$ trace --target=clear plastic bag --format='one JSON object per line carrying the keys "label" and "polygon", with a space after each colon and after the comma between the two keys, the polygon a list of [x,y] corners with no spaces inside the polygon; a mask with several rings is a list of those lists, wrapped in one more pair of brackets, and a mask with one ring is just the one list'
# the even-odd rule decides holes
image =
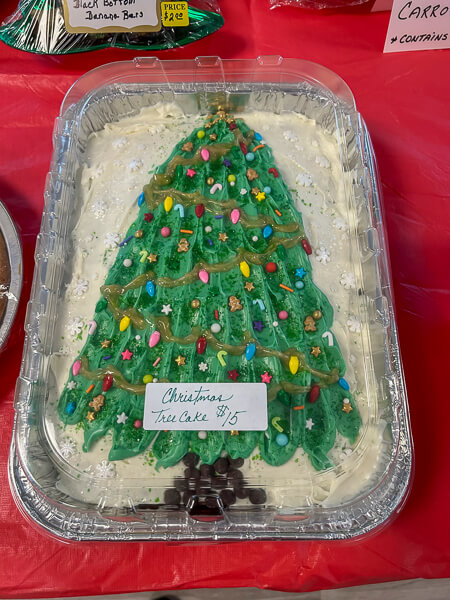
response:
{"label": "clear plastic bag", "polygon": [[189,44],[217,31],[225,23],[216,0],[199,0],[189,1],[188,11],[189,17],[189,26],[169,27],[162,26],[160,31],[155,32],[85,33],[69,33],[65,27],[63,0],[21,0],[15,13],[5,20],[0,29],[0,39],[7,44],[19,49],[40,54],[68,54],[112,47],[145,50],[163,50]]}
{"label": "clear plastic bag", "polygon": [[313,9],[334,9],[345,8],[370,2],[372,0],[269,0],[271,8],[274,8],[288,5],[302,8]]}

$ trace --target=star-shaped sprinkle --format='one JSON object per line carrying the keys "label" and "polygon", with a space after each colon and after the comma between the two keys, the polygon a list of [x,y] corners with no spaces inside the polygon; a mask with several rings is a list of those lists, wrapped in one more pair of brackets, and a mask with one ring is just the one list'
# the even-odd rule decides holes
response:
{"label": "star-shaped sprinkle", "polygon": [[231,161],[225,158],[223,161],[223,165],[228,168],[231,167]]}
{"label": "star-shaped sprinkle", "polygon": [[76,388],[76,383],[75,381],[71,381],[67,383],[67,389],[72,390]]}
{"label": "star-shaped sprinkle", "polygon": [[255,289],[255,287],[253,283],[251,282],[247,282],[244,284],[244,288],[248,291],[251,291]]}
{"label": "star-shaped sprinkle", "polygon": [[229,299],[229,305],[231,312],[235,312],[238,310],[242,310],[243,307],[239,299],[235,296],[230,296]]}
{"label": "star-shaped sprinkle", "polygon": [[349,413],[353,410],[353,407],[352,407],[349,399],[348,398],[344,398],[343,401],[342,411],[343,411],[348,414]]}
{"label": "star-shaped sprinkle", "polygon": [[321,350],[319,346],[313,346],[310,353],[316,357],[318,357],[320,353],[321,355]]}
{"label": "star-shaped sprinkle", "polygon": [[258,321],[253,321],[253,329],[260,332],[264,329],[264,325],[262,321],[260,320],[256,320]]}
{"label": "star-shaped sprinkle", "polygon": [[261,374],[261,379],[263,383],[270,383],[273,376],[271,375],[266,371],[265,373]]}
{"label": "star-shaped sprinkle", "polygon": [[239,376],[239,374],[236,369],[234,369],[228,371],[228,378],[234,381],[236,381]]}
{"label": "star-shaped sprinkle", "polygon": [[154,216],[154,215],[150,212],[144,214],[144,220],[149,223],[153,220]]}
{"label": "star-shaped sprinkle", "polygon": [[178,366],[185,365],[186,363],[186,357],[179,355],[178,356],[175,360]]}
{"label": "star-shaped sprinkle", "polygon": [[151,263],[157,262],[157,258],[158,258],[156,254],[150,253],[148,257],[147,256],[147,260]]}
{"label": "star-shaped sprinkle", "polygon": [[314,423],[312,419],[310,418],[306,420],[306,424],[305,425],[306,429],[311,430],[314,425]]}
{"label": "star-shaped sprinkle", "polygon": [[95,418],[95,413],[91,411],[88,411],[86,418],[88,422],[92,422]]}
{"label": "star-shaped sprinkle", "polygon": [[220,241],[225,242],[227,241],[228,237],[226,233],[224,232],[220,232],[218,236]]}
{"label": "star-shaped sprinkle", "polygon": [[239,431],[235,430],[230,430],[230,434],[231,436],[235,436],[239,435]]}
{"label": "star-shaped sprinkle", "polygon": [[100,410],[104,405],[105,397],[103,394],[98,394],[100,395],[95,396],[92,401],[89,402],[89,406],[93,408],[94,408],[95,412],[99,412]]}
{"label": "star-shaped sprinkle", "polygon": [[123,360],[130,360],[133,355],[134,354],[127,349],[125,351],[121,353],[123,358]]}
{"label": "star-shaped sprinkle", "polygon": [[217,134],[215,133],[213,133],[209,135],[209,139],[212,141],[216,141],[217,139]]}
{"label": "star-shaped sprinkle", "polygon": [[101,348],[104,349],[109,348],[111,344],[111,340],[106,340],[106,339],[101,342]]}
{"label": "star-shaped sprinkle", "polygon": [[171,308],[170,304],[163,304],[161,311],[161,312],[167,316],[172,312],[172,306]]}
{"label": "star-shaped sprinkle", "polygon": [[182,147],[182,151],[186,152],[190,152],[193,150],[193,146],[194,147],[192,142],[186,142]]}
{"label": "star-shaped sprinkle", "polygon": [[261,201],[265,199],[266,197],[264,192],[260,192],[256,195],[256,199],[259,201]]}
{"label": "star-shaped sprinkle", "polygon": [[260,192],[260,189],[257,187],[252,187],[251,190],[251,194],[255,196]]}
{"label": "star-shaped sprinkle", "polygon": [[198,367],[200,371],[204,372],[208,370],[208,366],[207,363],[203,362],[202,362],[200,363],[199,363]]}
{"label": "star-shaped sprinkle", "polygon": [[187,252],[189,249],[190,245],[187,239],[182,237],[178,243],[178,251],[179,253],[183,252]]}
{"label": "star-shaped sprinkle", "polygon": [[297,268],[295,274],[296,277],[303,278],[306,273],[306,272],[303,267],[301,268]]}
{"label": "star-shaped sprinkle", "polygon": [[315,321],[312,316],[307,316],[305,320],[304,321],[304,327],[305,331],[312,331],[310,332],[316,331],[317,328],[316,327]]}
{"label": "star-shaped sprinkle", "polygon": [[196,175],[196,171],[194,169],[188,168],[186,174],[187,176],[191,178],[195,176]]}
{"label": "star-shaped sprinkle", "polygon": [[117,415],[117,423],[120,424],[125,424],[128,419],[128,417],[125,412],[123,412],[119,415]]}

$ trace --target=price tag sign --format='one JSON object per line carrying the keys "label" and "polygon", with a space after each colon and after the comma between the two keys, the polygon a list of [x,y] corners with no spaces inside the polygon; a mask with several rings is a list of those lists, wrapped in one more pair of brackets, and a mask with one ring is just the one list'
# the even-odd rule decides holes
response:
{"label": "price tag sign", "polygon": [[67,30],[72,33],[129,32],[127,31],[144,32],[160,31],[161,27],[160,8],[160,0],[63,0],[65,24]]}
{"label": "price tag sign", "polygon": [[267,406],[267,386],[263,383],[155,383],[151,383],[146,385],[143,427],[147,430],[190,430],[223,431],[237,430],[242,431],[251,430],[262,431],[266,430],[268,425]]}
{"label": "price tag sign", "polygon": [[161,2],[161,13],[163,25],[167,27],[189,26],[188,6],[188,2],[183,1],[181,2]]}
{"label": "price tag sign", "polygon": [[427,0],[394,0],[384,49],[384,53],[419,50],[450,48],[450,0],[431,2]]}

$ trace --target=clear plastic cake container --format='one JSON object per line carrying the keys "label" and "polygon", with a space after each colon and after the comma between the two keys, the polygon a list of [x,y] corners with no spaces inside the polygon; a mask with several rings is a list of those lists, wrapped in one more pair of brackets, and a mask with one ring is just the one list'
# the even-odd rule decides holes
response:
{"label": "clear plastic cake container", "polygon": [[[201,57],[194,60],[164,61],[149,57],[109,64],[91,71],[78,80],[65,97],[54,128],[52,165],[47,178],[42,224],[36,247],[34,280],[27,312],[23,360],[15,398],[15,421],[9,464],[10,485],[16,502],[23,514],[50,534],[64,540],[110,540],[344,539],[363,535],[390,522],[404,504],[410,487],[413,459],[408,409],[397,335],[377,168],[370,138],[348,86],[339,76],[319,65],[305,61],[271,56],[250,60],[225,60],[215,57]],[[336,229],[333,239],[343,240],[335,249],[346,254],[348,274],[338,273],[337,286],[324,290],[333,304],[333,291],[343,295],[338,279],[348,292],[345,301],[354,313],[351,317],[340,305],[335,306],[336,316],[354,332],[345,334],[357,350],[345,353],[349,363],[353,362],[362,424],[356,442],[333,453],[333,465],[323,471],[314,471],[301,456],[284,470],[278,471],[258,465],[244,473],[248,488],[265,489],[264,501],[254,505],[243,499],[228,507],[211,491],[216,503],[194,495],[187,504],[165,505],[164,493],[182,471],[158,470],[147,471],[120,465],[120,477],[104,478],[104,471],[79,467],[56,445],[54,430],[61,429],[50,416],[55,399],[53,362],[60,352],[60,340],[56,334],[65,292],[71,280],[71,235],[80,213],[76,188],[90,134],[162,103],[173,103],[188,119],[207,114],[221,105],[233,113],[268,116],[267,143],[278,134],[287,144],[296,142],[295,128],[271,133],[270,120],[300,115],[335,139],[337,153],[336,185],[341,191],[343,217],[330,221]],[[313,270],[329,260],[326,247],[312,255]],[[321,232],[314,233],[304,202],[305,227],[317,247]],[[324,203],[327,219],[335,214]]]}

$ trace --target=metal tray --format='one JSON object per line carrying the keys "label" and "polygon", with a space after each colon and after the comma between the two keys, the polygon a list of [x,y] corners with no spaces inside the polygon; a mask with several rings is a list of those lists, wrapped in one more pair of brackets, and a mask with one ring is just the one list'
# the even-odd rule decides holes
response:
{"label": "metal tray", "polygon": [[[53,159],[46,186],[44,215],[36,250],[36,264],[31,299],[28,305],[23,363],[16,391],[16,414],[9,469],[11,488],[19,508],[35,523],[59,538],[77,540],[339,539],[360,536],[390,521],[403,505],[410,486],[413,459],[408,410],[396,328],[376,163],[369,135],[348,87],[337,75],[318,65],[300,60],[264,57],[253,60],[221,60],[215,56],[183,61],[161,61],[150,57],[106,65],[86,74],[68,91],[55,126]],[[121,118],[137,114],[142,108],[163,101],[175,101],[188,114],[205,114],[221,101],[238,110],[247,107],[278,113],[288,111],[301,113],[338,137],[346,197],[357,219],[351,242],[356,250],[355,266],[360,270],[363,283],[359,291],[369,334],[364,356],[366,376],[375,385],[366,420],[385,423],[377,466],[366,485],[345,502],[334,504],[307,502],[295,507],[269,502],[263,507],[237,506],[213,516],[165,506],[141,506],[129,492],[141,484],[137,481],[108,482],[90,477],[97,494],[95,502],[82,499],[58,485],[62,476],[73,481],[83,476],[60,458],[49,440],[46,425],[46,407],[49,400],[49,361],[56,351],[54,329],[65,284],[65,255],[76,209],[75,180],[90,134]],[[162,490],[169,484],[166,475],[154,484]]]}

